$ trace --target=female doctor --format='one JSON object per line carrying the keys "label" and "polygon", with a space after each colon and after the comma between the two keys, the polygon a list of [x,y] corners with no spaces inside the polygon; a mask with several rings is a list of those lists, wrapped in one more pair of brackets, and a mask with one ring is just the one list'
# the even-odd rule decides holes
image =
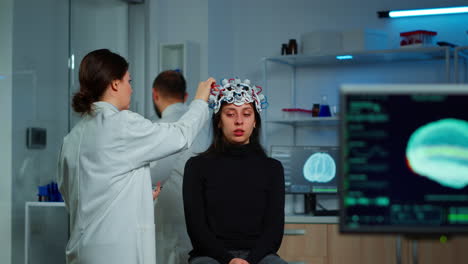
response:
{"label": "female doctor", "polygon": [[194,101],[190,104],[189,111],[177,122],[168,124],[152,122],[135,113],[128,111],[132,92],[127,60],[105,48],[91,52],[84,57],[81,63],[79,73],[80,90],[73,98],[73,109],[83,117],[64,139],[58,165],[58,177],[59,187],[70,215],[70,237],[66,250],[67,264],[100,264],[105,263],[120,264],[155,263],[155,240],[153,199],[157,197],[158,191],[152,191],[149,166],[150,162],[175,153],[190,146],[198,132],[208,118],[207,102],[211,85],[216,81],[212,78],[200,83]]}

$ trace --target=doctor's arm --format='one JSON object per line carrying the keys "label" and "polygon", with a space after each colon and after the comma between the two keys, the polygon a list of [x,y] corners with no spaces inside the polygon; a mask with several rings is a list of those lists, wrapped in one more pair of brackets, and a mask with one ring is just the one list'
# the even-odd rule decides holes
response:
{"label": "doctor's arm", "polygon": [[138,168],[158,159],[169,156],[189,147],[193,142],[198,133],[202,128],[203,124],[208,120],[209,110],[206,102],[214,79],[211,78],[206,81],[200,83],[195,99],[190,105],[188,110],[177,122],[171,123],[153,123],[138,114],[125,110],[123,138],[125,147],[126,145],[125,155],[131,163],[133,168]]}
{"label": "doctor's arm", "polygon": [[158,197],[161,191],[162,187],[160,182],[158,182],[155,188],[154,190],[153,188],[153,200],[156,200]]}

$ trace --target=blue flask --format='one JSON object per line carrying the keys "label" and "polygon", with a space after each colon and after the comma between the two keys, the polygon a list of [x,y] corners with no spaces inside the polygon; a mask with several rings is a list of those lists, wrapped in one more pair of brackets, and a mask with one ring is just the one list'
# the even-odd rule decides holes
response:
{"label": "blue flask", "polygon": [[322,96],[322,103],[320,104],[320,108],[318,116],[321,117],[331,117],[331,114],[330,107],[327,101],[327,96]]}

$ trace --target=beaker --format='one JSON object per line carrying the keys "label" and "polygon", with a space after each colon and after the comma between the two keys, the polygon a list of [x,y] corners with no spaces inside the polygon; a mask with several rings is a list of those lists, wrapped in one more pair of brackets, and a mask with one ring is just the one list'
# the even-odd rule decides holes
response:
{"label": "beaker", "polygon": [[318,116],[321,117],[330,117],[331,115],[330,107],[328,103],[327,96],[323,95],[322,97],[322,101],[320,105],[320,110]]}

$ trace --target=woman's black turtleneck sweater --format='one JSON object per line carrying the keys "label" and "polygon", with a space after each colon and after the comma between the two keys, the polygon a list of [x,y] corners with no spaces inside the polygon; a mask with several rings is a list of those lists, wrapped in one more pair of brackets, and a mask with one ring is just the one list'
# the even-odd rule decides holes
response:
{"label": "woman's black turtleneck sweater", "polygon": [[202,154],[188,160],[185,167],[183,190],[184,207],[187,229],[194,248],[190,253],[190,257],[203,256],[208,256],[218,260],[221,264],[228,263],[234,257],[227,250],[249,250],[251,254],[245,259],[251,264],[256,264],[266,255],[276,253],[281,244],[284,227],[284,178],[283,167],[279,161],[266,157],[264,153],[254,146],[248,144],[240,146],[232,146],[222,153],[214,153]]}

